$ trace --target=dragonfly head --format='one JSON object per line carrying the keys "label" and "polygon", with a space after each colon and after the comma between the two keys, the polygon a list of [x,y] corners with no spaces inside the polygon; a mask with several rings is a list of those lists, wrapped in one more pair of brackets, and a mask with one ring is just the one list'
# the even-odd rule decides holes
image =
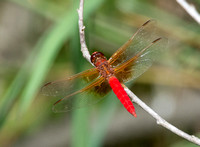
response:
{"label": "dragonfly head", "polygon": [[97,52],[94,52],[91,56],[91,61],[96,67],[101,63],[107,61],[107,60],[103,53],[99,52],[95,51]]}

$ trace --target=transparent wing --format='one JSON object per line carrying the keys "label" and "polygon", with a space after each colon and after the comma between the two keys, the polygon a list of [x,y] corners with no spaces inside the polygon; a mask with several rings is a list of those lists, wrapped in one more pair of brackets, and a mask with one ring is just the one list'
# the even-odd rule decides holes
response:
{"label": "transparent wing", "polygon": [[64,96],[69,95],[79,90],[77,85],[81,86],[85,86],[87,82],[90,82],[97,78],[99,75],[98,70],[96,68],[92,68],[92,69],[87,70],[83,72],[77,74],[73,76],[68,77],[63,79],[52,82],[50,82],[46,84],[41,88],[41,92],[45,95],[50,96]]}
{"label": "transparent wing", "polygon": [[[53,109],[54,112],[63,112],[70,111],[70,110],[86,106],[97,103],[98,101],[102,100],[103,96],[108,92],[111,90],[111,89],[107,81],[102,77],[100,77],[98,78],[90,84],[84,88],[65,97],[59,100],[54,104]],[[92,91],[93,92],[98,95],[92,96],[88,94],[88,93]]]}
{"label": "transparent wing", "polygon": [[118,65],[123,63],[127,61],[137,54],[139,52],[144,48],[149,45],[152,41],[158,38],[159,38],[158,34],[156,30],[156,24],[155,20],[149,20],[143,24],[133,35],[126,43],[122,46],[112,55],[108,61],[110,65],[111,64],[114,67],[118,66]]}
{"label": "transparent wing", "polygon": [[121,64],[115,68],[115,72],[116,76],[120,81],[121,82],[127,82],[127,81],[135,79],[146,71],[152,64],[152,63],[160,57],[161,57],[161,53],[165,50],[168,43],[168,40],[165,38],[157,38],[157,39],[148,44],[147,46],[141,49],[139,49],[139,52],[138,52],[131,58],[127,61]]}
{"label": "transparent wing", "polygon": [[[96,68],[93,68],[80,73],[73,76],[52,82],[50,82],[44,85],[41,90],[42,93],[48,96],[54,96],[59,97],[57,96],[65,97],[60,99],[53,105],[53,111],[56,112],[64,112],[69,111],[75,108],[78,108],[94,104],[101,100],[105,94],[107,94],[111,89],[109,85],[109,84],[105,78],[99,76],[99,74]],[[95,95],[89,95],[89,93],[93,93]],[[85,87],[81,89],[80,87],[84,87],[83,86]],[[88,85],[88,82],[92,82],[90,83]]]}

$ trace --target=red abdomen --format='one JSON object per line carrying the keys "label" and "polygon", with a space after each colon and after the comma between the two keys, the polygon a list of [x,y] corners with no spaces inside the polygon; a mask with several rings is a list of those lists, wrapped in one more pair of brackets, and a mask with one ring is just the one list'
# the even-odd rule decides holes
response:
{"label": "red abdomen", "polygon": [[123,105],[127,110],[129,112],[135,117],[137,117],[136,112],[135,114],[135,109],[130,99],[127,94],[123,88],[121,84],[117,78],[113,76],[114,77],[110,77],[109,79],[109,83],[113,91],[118,98],[121,102]]}

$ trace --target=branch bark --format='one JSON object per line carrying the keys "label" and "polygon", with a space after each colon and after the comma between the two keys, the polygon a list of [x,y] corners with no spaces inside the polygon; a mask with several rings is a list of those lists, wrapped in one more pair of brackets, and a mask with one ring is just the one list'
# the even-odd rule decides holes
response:
{"label": "branch bark", "polygon": [[[133,93],[125,86],[125,90],[132,100],[132,101],[136,103],[141,107],[153,117],[156,119],[158,125],[160,125],[164,127],[174,133],[188,140],[189,141],[198,145],[200,145],[200,139],[192,135],[190,135],[180,130],[171,124],[169,123],[161,117],[148,106],[142,101]],[[79,20],[79,28],[80,36],[81,50],[83,54],[84,57],[92,64],[90,61],[90,56],[85,40],[85,32],[84,34],[85,26],[83,24],[83,10],[84,0],[80,0],[80,6],[78,10]]]}
{"label": "branch bark", "polygon": [[142,101],[131,91],[126,87],[124,88],[125,90],[132,100],[132,101],[136,103],[147,112],[153,117],[156,119],[158,125],[160,125],[164,127],[174,133],[188,140],[189,141],[198,145],[200,145],[200,139],[194,136],[195,135],[190,135],[182,131],[171,124],[169,123],[161,117],[154,111]]}
{"label": "branch bark", "polygon": [[78,11],[79,19],[78,24],[79,22],[79,29],[80,37],[81,51],[84,57],[92,64],[90,60],[90,54],[87,47],[85,40],[85,27],[83,23],[83,14],[84,0],[80,0],[80,5],[78,10],[76,11]]}

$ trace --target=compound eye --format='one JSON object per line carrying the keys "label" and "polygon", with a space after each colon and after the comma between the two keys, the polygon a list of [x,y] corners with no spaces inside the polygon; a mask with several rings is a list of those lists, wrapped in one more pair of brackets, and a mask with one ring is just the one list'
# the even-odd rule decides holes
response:
{"label": "compound eye", "polygon": [[98,52],[94,52],[91,56],[91,58],[90,58],[92,63],[94,64],[94,63],[96,59],[96,53]]}
{"label": "compound eye", "polygon": [[91,61],[94,65],[95,63],[97,58],[102,57],[103,59],[104,55],[104,54],[100,52],[94,52],[91,56]]}

